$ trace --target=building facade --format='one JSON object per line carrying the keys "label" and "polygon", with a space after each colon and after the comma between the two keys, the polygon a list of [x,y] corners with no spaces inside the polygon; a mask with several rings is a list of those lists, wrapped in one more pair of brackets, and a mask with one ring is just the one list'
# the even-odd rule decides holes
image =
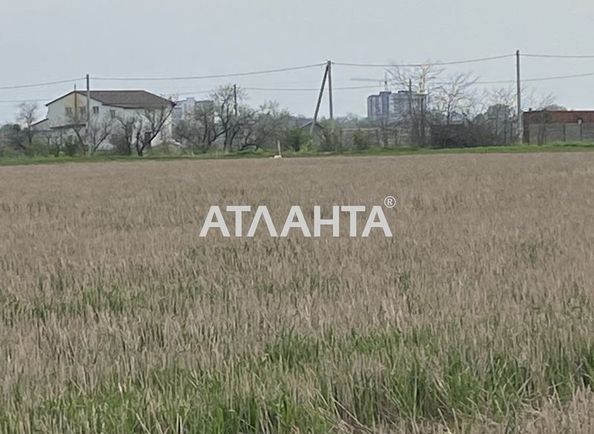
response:
{"label": "building facade", "polygon": [[383,91],[376,95],[370,95],[367,100],[367,115],[369,120],[374,121],[393,121],[400,122],[410,118],[411,109],[414,111],[419,109],[427,96],[419,93],[402,90],[397,92]]}

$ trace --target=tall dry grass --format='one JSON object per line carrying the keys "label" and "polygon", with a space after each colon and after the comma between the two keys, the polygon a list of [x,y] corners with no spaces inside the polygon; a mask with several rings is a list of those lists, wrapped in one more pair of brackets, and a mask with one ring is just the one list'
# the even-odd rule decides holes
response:
{"label": "tall dry grass", "polygon": [[[591,221],[594,204],[594,156],[590,153],[523,155],[452,155],[385,158],[347,158],[73,164],[0,168],[0,432],[108,433],[151,432],[468,432],[593,433],[594,319],[594,228]],[[375,234],[368,239],[341,237],[273,239],[262,235],[249,239],[198,238],[198,232],[210,204],[267,205],[280,221],[293,203],[312,210],[313,205],[351,204],[380,205],[387,194],[399,199],[396,210],[385,210],[395,233],[391,240]]]}

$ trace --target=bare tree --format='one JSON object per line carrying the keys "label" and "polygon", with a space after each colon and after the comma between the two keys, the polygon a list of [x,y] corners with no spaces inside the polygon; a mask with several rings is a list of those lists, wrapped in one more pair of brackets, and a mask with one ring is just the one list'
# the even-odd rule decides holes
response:
{"label": "bare tree", "polygon": [[277,143],[286,141],[288,137],[290,128],[289,129],[290,114],[287,110],[281,109],[278,103],[274,102],[267,102],[259,107],[254,113],[253,126],[253,135],[252,140],[255,144],[255,148],[276,149]]}
{"label": "bare tree", "polygon": [[554,95],[550,93],[546,94],[539,94],[535,88],[531,87],[526,87],[522,89],[522,98],[524,102],[523,104],[525,107],[529,107],[529,110],[543,110],[550,106],[555,104],[556,99]]}
{"label": "bare tree", "polygon": [[114,130],[115,119],[107,116],[101,117],[92,117],[87,128],[88,145],[90,154],[93,155],[97,150],[111,135]]}
{"label": "bare tree", "polygon": [[484,105],[480,108],[481,113],[475,118],[475,122],[491,133],[488,139],[488,144],[508,144],[515,140],[517,136],[518,121],[515,108],[516,100],[515,88],[510,87],[485,90],[480,99]]}
{"label": "bare tree", "polygon": [[165,106],[146,109],[141,115],[137,116],[135,124],[135,146],[138,156],[143,156],[146,149],[150,148],[154,139],[162,132],[165,125],[171,114],[174,107],[174,102]]}
{"label": "bare tree", "polygon": [[[84,152],[87,147],[84,135],[86,123],[86,118],[80,108],[75,106],[73,110],[67,115],[68,123],[69,121],[68,127],[74,134],[76,141],[73,145],[77,147],[76,152]],[[67,137],[68,140],[72,140],[70,139]]]}
{"label": "bare tree", "polygon": [[[425,137],[429,111],[428,102],[429,89],[433,88],[435,83],[443,73],[443,69],[437,67],[428,60],[425,64],[412,67],[403,67],[395,66],[387,71],[391,78],[391,84],[401,89],[405,89],[408,93],[408,109],[403,120],[411,127],[413,142],[424,145],[426,141]],[[382,124],[382,131],[388,126]]]}
{"label": "bare tree", "polygon": [[243,91],[230,85],[219,87],[211,96],[215,104],[215,121],[219,126],[220,130],[220,134],[223,138],[223,151],[228,152],[232,149],[234,141],[242,129],[239,119],[240,106],[244,99],[244,95]]}
{"label": "bare tree", "polygon": [[456,113],[468,116],[477,111],[476,92],[472,89],[478,79],[471,72],[457,73],[447,77],[443,77],[444,70],[427,61],[426,64],[413,67],[401,67],[395,66],[388,71],[392,79],[392,83],[409,91],[409,114],[413,129],[418,128],[422,130],[427,120],[428,113],[432,111],[443,118],[443,122],[447,125],[451,124]]}
{"label": "bare tree", "polygon": [[23,135],[21,125],[17,124],[6,124],[0,126],[0,148],[8,147],[16,149],[25,150],[26,148],[24,143],[25,139]]}
{"label": "bare tree", "polygon": [[412,67],[407,67],[393,66],[391,69],[387,70],[391,78],[391,83],[396,85],[404,89],[409,89],[410,85],[414,91],[421,92],[426,90],[431,87],[434,82],[439,79],[443,73],[443,69],[436,67],[429,59],[425,64]]}
{"label": "bare tree", "polygon": [[[551,123],[552,117],[549,112],[548,108],[555,105],[555,97],[551,94],[539,95],[534,88],[522,89],[523,98],[530,111],[534,110],[540,113],[534,118],[538,125],[536,133],[537,137],[537,144],[545,144],[547,136],[548,124]],[[528,136],[530,136],[532,131],[527,131]]]}
{"label": "bare tree", "polygon": [[135,130],[138,121],[137,116],[133,116],[120,114],[120,115],[114,117],[114,124],[112,128],[111,140],[115,147],[117,152],[123,155],[131,155],[134,146]]}
{"label": "bare tree", "polygon": [[37,119],[39,107],[36,103],[30,103],[26,102],[21,104],[20,104],[18,113],[17,117],[17,121],[22,125],[25,131],[26,136],[28,145],[32,144],[35,131],[34,132],[33,125]]}
{"label": "bare tree", "polygon": [[51,131],[45,135],[49,151],[56,157],[59,157],[60,153],[63,149],[63,135],[62,131]]}
{"label": "bare tree", "polygon": [[263,146],[260,139],[258,127],[260,119],[260,114],[258,111],[244,105],[235,120],[233,125],[235,133],[235,135],[232,140],[237,138],[238,142],[239,150],[245,150],[251,148],[257,149]]}
{"label": "bare tree", "polygon": [[201,127],[200,131],[201,143],[208,149],[210,149],[212,145],[224,132],[223,130],[216,121],[216,112],[214,103],[210,101],[209,102],[201,104],[195,109],[195,118]]}
{"label": "bare tree", "polygon": [[280,109],[278,103],[268,102],[255,109],[241,103],[244,96],[243,92],[238,93],[238,102],[236,110],[234,90],[230,85],[219,89],[214,95],[212,103],[201,102],[177,124],[175,130],[175,137],[183,143],[203,152],[209,149],[217,139],[222,138],[223,146],[226,151],[234,149],[244,150],[251,148],[258,149],[263,148],[276,149],[277,141],[283,141],[288,135],[290,114],[285,110]]}
{"label": "bare tree", "polygon": [[194,111],[192,112],[176,126],[175,131],[176,137],[180,140],[204,151],[210,148],[216,141],[220,139],[224,151],[228,152],[234,149],[245,150],[243,149],[264,147],[271,139],[276,144],[276,134],[272,134],[275,128],[275,122],[282,118],[288,120],[288,113],[281,111],[276,104],[269,103],[255,109],[244,104],[245,94],[242,90],[230,85],[219,87],[211,96],[212,103],[204,104],[198,104]]}
{"label": "bare tree", "polygon": [[202,133],[204,130],[199,122],[195,117],[195,112],[190,115],[178,121],[175,126],[174,131],[174,138],[184,146],[189,147],[192,151],[199,150],[205,151],[209,148],[205,143],[205,139]]}
{"label": "bare tree", "polygon": [[478,79],[471,73],[458,73],[453,75],[438,85],[434,92],[433,101],[437,110],[444,116],[445,124],[450,125],[455,114],[460,114],[467,117],[473,112],[476,107],[476,94],[472,89]]}
{"label": "bare tree", "polygon": [[191,146],[192,150],[196,149],[204,152],[210,149],[215,141],[224,134],[223,128],[217,121],[216,109],[214,101],[200,102],[196,106],[189,114],[176,125],[174,133],[177,139],[183,143]]}
{"label": "bare tree", "polygon": [[278,103],[272,102],[268,102],[255,109],[245,106],[240,106],[237,116],[233,125],[236,131],[236,140],[240,150],[245,150],[251,148],[256,150],[261,149],[277,149],[277,144],[287,140],[289,132],[289,124],[290,114],[285,110],[280,109]]}

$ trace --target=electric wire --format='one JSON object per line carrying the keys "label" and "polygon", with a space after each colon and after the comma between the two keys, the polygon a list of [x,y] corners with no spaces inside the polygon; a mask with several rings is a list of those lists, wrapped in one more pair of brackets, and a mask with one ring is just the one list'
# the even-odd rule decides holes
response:
{"label": "electric wire", "polygon": [[326,63],[318,63],[316,64],[305,65],[299,66],[264,70],[245,72],[206,75],[188,76],[152,77],[93,77],[93,80],[98,81],[182,81],[199,80],[225,78],[250,76],[271,74],[276,73],[286,72],[316,68],[326,65]]}

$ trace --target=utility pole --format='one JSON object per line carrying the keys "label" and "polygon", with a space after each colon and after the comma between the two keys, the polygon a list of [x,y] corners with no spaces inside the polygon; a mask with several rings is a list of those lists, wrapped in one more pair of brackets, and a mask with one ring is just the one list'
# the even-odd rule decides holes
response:
{"label": "utility pole", "polygon": [[333,98],[332,77],[332,63],[329,59],[327,63],[328,78],[328,82],[329,102],[329,112],[330,120],[332,121],[334,120],[333,107]]}
{"label": "utility pole", "polygon": [[421,131],[420,136],[421,146],[424,147],[426,143],[425,136],[425,96],[424,92],[421,92],[420,97],[420,108],[421,120],[420,118],[421,126]]}
{"label": "utility pole", "polygon": [[315,128],[316,123],[317,125],[317,120],[323,95],[325,89],[326,81],[328,77],[329,71],[328,65],[326,65],[321,87],[319,94],[315,111],[314,116],[310,130],[310,135],[313,136]]}
{"label": "utility pole", "polygon": [[516,64],[517,86],[517,112],[518,134],[518,139],[521,144],[523,140],[523,119],[521,89],[521,65],[520,61],[521,59],[520,50],[516,50]]}
{"label": "utility pole", "polygon": [[233,86],[234,110],[234,114],[236,118],[238,115],[238,103],[237,90],[237,86],[235,83]]}
{"label": "utility pole", "polygon": [[411,125],[411,130],[412,136],[414,141],[418,140],[418,127],[415,123],[415,118],[413,115],[413,94],[412,79],[409,79],[408,90],[409,113],[409,117]]}
{"label": "utility pole", "polygon": [[89,146],[89,153],[92,153],[90,137],[91,133],[91,103],[90,76],[90,75],[86,73],[86,126],[85,130],[87,139],[87,143]]}
{"label": "utility pole", "polygon": [[74,105],[73,122],[77,122],[79,114],[78,113],[78,98],[77,85],[75,82],[74,87]]}
{"label": "utility pole", "polygon": [[409,115],[412,119],[412,79],[409,79],[408,90],[408,95],[409,111]]}

